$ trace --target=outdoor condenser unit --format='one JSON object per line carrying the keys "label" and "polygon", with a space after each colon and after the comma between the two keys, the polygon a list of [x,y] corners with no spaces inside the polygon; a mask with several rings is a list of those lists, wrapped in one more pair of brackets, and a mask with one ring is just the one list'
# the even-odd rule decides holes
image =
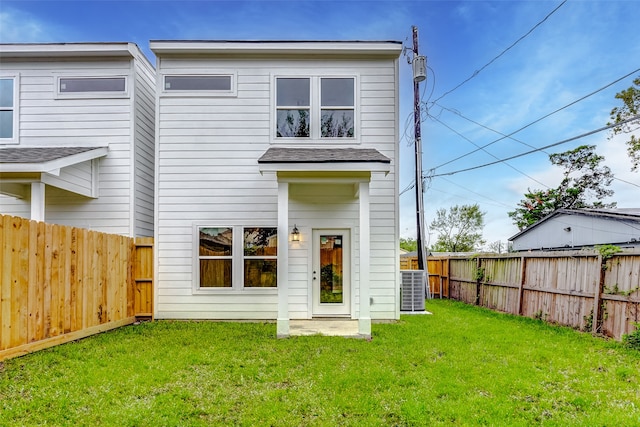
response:
{"label": "outdoor condenser unit", "polygon": [[421,270],[401,270],[401,311],[425,311],[425,271]]}

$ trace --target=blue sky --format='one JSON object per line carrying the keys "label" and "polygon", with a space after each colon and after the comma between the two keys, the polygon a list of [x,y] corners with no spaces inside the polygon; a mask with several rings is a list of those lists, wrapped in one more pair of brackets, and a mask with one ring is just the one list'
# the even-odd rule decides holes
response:
{"label": "blue sky", "polygon": [[[411,25],[419,28],[421,53],[427,56],[430,70],[426,83],[421,84],[425,106],[422,125],[424,170],[434,169],[436,175],[481,165],[588,132],[606,125],[611,108],[619,104],[613,95],[630,86],[640,70],[603,90],[513,135],[517,141],[507,138],[453,162],[440,166],[501,137],[495,131],[510,133],[640,68],[640,37],[633,19],[640,13],[640,2],[626,1],[530,1],[184,1],[0,1],[0,42],[56,42],[131,41],[137,43],[154,63],[155,59],[147,47],[151,39],[300,40],[400,40],[411,46]],[[595,144],[617,177],[613,187],[618,207],[640,207],[640,174],[631,172],[622,138],[613,138],[605,131],[555,148],[485,168],[432,178],[426,183],[425,208],[427,224],[434,218],[436,209],[477,202],[486,214],[485,239],[489,242],[506,239],[517,232],[505,212],[513,210],[527,189],[558,186],[561,174],[548,162],[548,153],[564,151],[585,144]],[[410,66],[401,61],[400,190],[411,184],[414,172],[411,118],[413,97]],[[401,196],[401,236],[415,237],[414,193],[410,190]],[[560,4],[558,9],[526,37],[485,68],[481,68],[533,28]],[[449,94],[445,94],[478,71],[476,76]]]}

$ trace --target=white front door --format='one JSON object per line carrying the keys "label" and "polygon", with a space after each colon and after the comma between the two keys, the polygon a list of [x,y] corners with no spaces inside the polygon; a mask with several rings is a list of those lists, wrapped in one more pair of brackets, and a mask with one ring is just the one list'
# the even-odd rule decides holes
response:
{"label": "white front door", "polygon": [[350,250],[350,229],[338,229],[336,230],[313,230],[313,244],[312,291],[313,316],[326,317],[345,317],[351,315]]}

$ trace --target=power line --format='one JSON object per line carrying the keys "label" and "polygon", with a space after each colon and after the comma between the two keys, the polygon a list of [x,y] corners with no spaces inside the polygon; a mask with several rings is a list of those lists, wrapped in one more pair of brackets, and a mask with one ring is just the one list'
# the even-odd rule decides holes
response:
{"label": "power line", "polygon": [[[441,124],[454,133],[469,142],[473,145],[481,149],[486,153],[492,157],[499,160],[497,156],[491,153],[474,142],[448,125],[437,118],[430,116],[434,120]],[[505,161],[504,164],[513,170],[541,185],[546,188],[550,188],[548,186],[513,166]],[[528,147],[536,148],[532,146]]]}
{"label": "power line", "polygon": [[449,108],[440,104],[433,103],[442,109],[446,110],[472,123],[485,129],[507,138],[515,142],[517,142],[530,148],[537,148],[532,145],[520,140],[507,135],[486,125],[485,125],[467,117],[459,111],[455,109]]}
{"label": "power line", "polygon": [[476,166],[445,173],[430,175],[433,177],[446,176],[481,168],[489,166],[517,158],[537,152],[585,137],[635,120],[640,119],[640,114],[639,114],[617,123],[613,123],[595,130],[551,144],[530,151],[492,162]]}
{"label": "power line", "polygon": [[525,34],[518,39],[508,47],[495,57],[479,69],[474,71],[472,75],[452,89],[446,92],[435,100],[433,103],[437,103],[438,101],[459,88],[478,75],[482,71],[502,56],[508,51],[521,41],[528,36],[538,27],[543,23],[561,7],[565,4],[567,0],[565,0],[560,4],[548,14]]}
{"label": "power line", "polygon": [[469,192],[477,195],[493,202],[499,205],[509,208],[513,207],[511,206],[506,204],[497,200],[496,200],[484,195],[471,190],[467,187],[456,183],[446,178],[442,177],[439,177],[443,180],[451,184],[461,188]]}
{"label": "power line", "polygon": [[[506,135],[467,153],[450,160],[433,168],[436,169],[461,159],[493,144],[507,138],[553,115],[603,90],[640,71],[640,67],[632,71],[610,83],[572,102],[549,113]],[[540,149],[535,151],[541,151]]]}
{"label": "power line", "polygon": [[614,180],[620,181],[627,184],[640,188],[640,185],[624,180],[616,177],[613,177]]}

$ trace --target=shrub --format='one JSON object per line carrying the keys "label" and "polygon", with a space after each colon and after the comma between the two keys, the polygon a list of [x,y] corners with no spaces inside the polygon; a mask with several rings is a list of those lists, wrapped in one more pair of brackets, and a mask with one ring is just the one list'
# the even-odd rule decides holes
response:
{"label": "shrub", "polygon": [[635,349],[640,351],[640,322],[634,323],[635,329],[632,333],[623,335],[623,342],[627,347]]}

